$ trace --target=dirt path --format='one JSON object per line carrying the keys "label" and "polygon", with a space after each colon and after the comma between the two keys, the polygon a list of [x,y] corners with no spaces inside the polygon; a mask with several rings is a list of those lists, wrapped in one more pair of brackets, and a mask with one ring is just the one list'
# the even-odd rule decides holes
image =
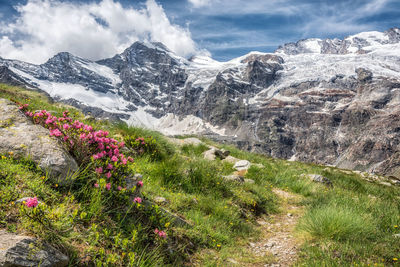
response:
{"label": "dirt path", "polygon": [[250,251],[257,257],[266,257],[270,259],[268,264],[256,264],[250,266],[264,266],[277,267],[290,266],[297,260],[297,249],[299,245],[299,242],[293,235],[294,228],[302,214],[303,209],[295,203],[299,202],[300,197],[291,193],[278,189],[273,189],[274,193],[280,197],[282,202],[281,207],[281,211],[279,214],[271,215],[264,219],[260,219],[257,221],[261,227],[262,235],[261,239],[257,242],[248,244]]}

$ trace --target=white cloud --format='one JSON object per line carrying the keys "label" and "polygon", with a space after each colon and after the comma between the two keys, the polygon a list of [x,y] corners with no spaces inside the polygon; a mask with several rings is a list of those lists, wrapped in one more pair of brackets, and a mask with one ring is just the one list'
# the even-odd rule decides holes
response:
{"label": "white cloud", "polygon": [[127,8],[112,0],[103,0],[98,3],[83,4],[63,2],[56,0],[29,0],[26,4],[17,6],[18,18],[11,24],[0,24],[0,57],[17,59],[35,63],[42,63],[55,54],[62,51],[66,51],[79,56],[95,60],[112,56],[122,51],[136,41],[158,41],[163,43],[173,51],[182,56],[188,56],[196,52],[196,44],[192,39],[189,30],[173,24],[169,20],[162,7],[153,0],[148,0],[143,8]]}
{"label": "white cloud", "polygon": [[196,8],[197,8],[210,5],[211,4],[211,0],[187,0]]}
{"label": "white cloud", "polygon": [[237,15],[254,14],[258,14],[291,15],[296,13],[303,5],[302,3],[294,4],[292,1],[294,0],[270,0],[266,1],[254,0],[245,0],[247,1],[239,0],[187,0],[192,4],[194,8],[198,8],[202,7],[202,9],[196,11],[204,14],[213,15],[220,15],[224,14]]}
{"label": "white cloud", "polygon": [[356,2],[351,6],[346,2],[332,6],[327,4],[322,6],[319,10],[310,9],[312,12],[307,13],[307,22],[300,27],[305,37],[311,34],[319,35],[328,33],[331,34],[337,34],[356,33],[370,30],[376,28],[373,22],[360,22],[359,20],[368,16],[374,15],[384,11],[392,0],[368,0],[360,3]]}

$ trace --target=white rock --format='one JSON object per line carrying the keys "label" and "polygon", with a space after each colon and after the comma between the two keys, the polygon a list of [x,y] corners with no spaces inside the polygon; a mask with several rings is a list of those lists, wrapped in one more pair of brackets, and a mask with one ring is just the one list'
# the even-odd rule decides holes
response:
{"label": "white rock", "polygon": [[237,162],[236,162],[233,168],[239,171],[244,170],[248,170],[250,168],[251,164],[249,161],[245,160],[241,160]]}

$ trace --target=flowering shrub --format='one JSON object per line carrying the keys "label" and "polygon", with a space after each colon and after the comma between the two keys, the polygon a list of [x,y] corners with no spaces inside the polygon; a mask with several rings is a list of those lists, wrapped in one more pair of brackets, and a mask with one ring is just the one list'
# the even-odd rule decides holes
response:
{"label": "flowering shrub", "polygon": [[30,207],[35,207],[39,204],[38,203],[37,197],[33,197],[35,198],[29,198],[24,202],[25,206]]}
{"label": "flowering shrub", "polygon": [[[105,188],[109,190],[113,189],[118,190],[124,182],[128,172],[127,163],[133,161],[133,157],[126,157],[119,151],[124,146],[124,142],[120,142],[110,137],[107,131],[93,129],[93,127],[71,118],[68,111],[64,111],[62,117],[53,116],[48,111],[44,110],[34,112],[28,111],[28,104],[19,104],[19,109],[24,111],[26,116],[31,117],[35,124],[39,124],[50,130],[50,135],[59,139],[70,153],[76,159],[79,164],[88,164],[92,162],[94,167],[94,171],[100,180],[103,178],[108,179]],[[99,187],[97,182],[94,186]]]}
{"label": "flowering shrub", "polygon": [[157,235],[162,238],[166,238],[166,233],[164,231],[158,230],[157,227],[154,231],[156,235]]}

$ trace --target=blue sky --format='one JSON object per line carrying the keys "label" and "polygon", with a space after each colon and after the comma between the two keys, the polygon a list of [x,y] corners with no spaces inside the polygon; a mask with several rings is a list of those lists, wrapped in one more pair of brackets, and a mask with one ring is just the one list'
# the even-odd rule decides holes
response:
{"label": "blue sky", "polygon": [[[38,0],[8,1],[0,0],[0,14],[2,22],[0,34],[4,38],[0,43],[0,55],[22,59],[29,58],[26,54],[29,49],[40,49],[32,44],[42,45],[49,52],[38,55],[30,61],[39,61],[58,50],[67,50],[92,59],[108,55],[106,51],[113,45],[118,46],[113,53],[118,52],[131,41],[143,38],[167,42],[171,49],[184,57],[199,51],[208,51],[216,60],[228,60],[254,50],[266,52],[272,52],[281,44],[311,37],[325,38],[342,37],[363,31],[384,31],[391,27],[400,27],[400,0],[336,0],[332,1],[300,0],[210,0],[120,0],[85,1],[69,0]],[[86,41],[92,46],[100,47],[95,52],[81,44],[72,42],[71,38],[81,42],[87,40],[78,37],[88,35],[73,28],[64,33],[71,36],[66,40],[47,30],[46,22],[53,25],[58,18],[53,17],[44,22],[43,13],[39,20],[31,10],[45,10],[49,13],[60,13],[60,20],[70,21],[62,10],[80,9],[86,4],[93,12],[89,14],[95,14],[97,21],[109,21],[115,25],[131,24],[137,25],[125,30],[118,26],[110,27],[116,34],[107,31],[99,32],[101,37],[109,35],[113,42],[106,45],[97,45],[95,36]],[[134,19],[126,19],[119,22],[115,20],[115,14],[122,14],[118,7],[123,9],[140,12],[132,15]],[[59,45],[49,44],[43,39],[47,33]],[[109,9],[116,7],[114,15],[100,9]],[[85,24],[90,34],[96,29]],[[140,27],[147,27],[149,23],[153,26],[142,32]],[[140,22],[136,23],[134,16],[139,16]],[[25,25],[38,22],[40,26]],[[132,34],[133,38],[125,38],[124,35]],[[84,14],[76,11],[76,16],[84,16]],[[158,23],[156,18],[166,16]],[[19,12],[13,7],[20,6]],[[99,39],[104,43],[108,39]]]}

